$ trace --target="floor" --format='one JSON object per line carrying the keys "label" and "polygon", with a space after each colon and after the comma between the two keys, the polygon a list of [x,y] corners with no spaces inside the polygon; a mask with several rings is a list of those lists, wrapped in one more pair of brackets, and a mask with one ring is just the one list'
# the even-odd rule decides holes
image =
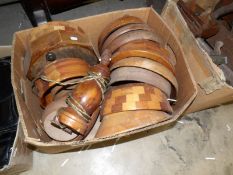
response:
{"label": "floor", "polygon": [[[60,175],[64,174],[69,175],[73,174],[94,175],[102,175],[106,174],[117,175],[148,175],[152,174],[165,175],[233,175],[233,104],[226,105],[191,114],[184,116],[173,125],[138,134],[133,137],[116,140],[117,142],[106,145],[101,145],[90,147],[85,147],[78,151],[59,154],[45,154],[37,152],[33,152],[33,165],[32,169],[20,174],[25,175]],[[10,45],[12,40],[12,34],[16,31],[31,27],[30,23],[24,13],[24,12],[19,4],[13,4],[4,7],[0,7],[0,22],[2,27],[0,29],[0,45]],[[141,7],[146,5],[145,0],[126,0],[122,1],[114,0],[105,0],[94,4],[88,5],[57,15],[53,16],[53,19],[69,19],[82,17],[119,9]]]}

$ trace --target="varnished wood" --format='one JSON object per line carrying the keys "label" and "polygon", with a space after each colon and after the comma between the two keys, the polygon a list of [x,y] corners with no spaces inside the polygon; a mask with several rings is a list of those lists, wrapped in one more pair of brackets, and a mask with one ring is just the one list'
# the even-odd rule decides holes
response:
{"label": "varnished wood", "polygon": [[170,113],[172,113],[172,109],[169,103],[168,102],[166,97],[162,91],[157,88],[147,84],[139,83],[131,83],[129,84],[121,85],[114,87],[110,88],[105,95],[105,98],[102,106],[101,115],[103,117],[110,114],[125,111],[153,109],[153,110],[162,111]]}
{"label": "varnished wood", "polygon": [[[27,76],[30,80],[34,79],[43,67],[45,65],[49,63],[46,59],[46,55],[48,52],[52,52],[56,55],[57,59],[68,57],[79,57],[83,59],[92,64],[96,64],[98,60],[95,54],[91,43],[88,37],[80,27],[73,26],[68,22],[52,22],[34,29],[32,31],[28,37],[28,41],[27,48],[28,52],[27,57],[31,59]],[[72,39],[72,37],[75,38],[76,39]],[[61,57],[64,56],[66,57]]]}
{"label": "varnished wood", "polygon": [[131,111],[115,113],[107,115],[105,115],[97,132],[95,136],[97,138],[111,137],[112,136],[126,132],[129,132],[137,129],[155,124],[162,122],[171,118],[171,115],[161,111],[149,110],[138,110],[136,111]]}
{"label": "varnished wood", "polygon": [[99,50],[101,49],[104,42],[110,34],[121,27],[122,27],[128,24],[132,24],[143,23],[143,21],[139,18],[132,16],[126,15],[124,16],[120,18],[119,18],[106,26],[102,31],[99,37],[98,44]]}
{"label": "varnished wood", "polygon": [[153,52],[155,51],[144,50],[136,49],[131,49],[133,50],[128,50],[120,51],[116,52],[112,57],[110,66],[111,66],[118,61],[119,61],[126,58],[133,57],[141,57],[145,58],[150,59],[159,63],[163,65],[169,69],[174,75],[175,73],[175,69],[174,67],[168,60],[157,53]]}
{"label": "varnished wood", "polygon": [[148,40],[156,42],[160,42],[160,38],[154,33],[152,31],[142,30],[134,30],[136,31],[131,31],[123,34],[118,37],[106,46],[103,50],[108,49],[114,54],[117,49],[118,49],[125,44],[126,44],[132,41],[139,40]]}
{"label": "varnished wood", "polygon": [[[45,76],[48,79],[53,81],[51,82],[45,81],[43,80],[39,77],[35,82],[35,86],[38,92],[38,96],[41,98],[41,102],[44,102],[44,97],[48,91],[56,85],[56,82],[63,82],[67,80],[69,80],[73,78],[77,78],[85,76],[89,70],[89,65],[83,60],[76,58],[67,58],[65,59],[61,59],[53,62],[46,66],[41,76]],[[46,106],[42,103],[42,107]]]}
{"label": "varnished wood", "polygon": [[173,86],[175,89],[177,95],[178,89],[178,84],[176,78],[172,72],[164,66],[161,64],[157,62],[153,61],[152,60],[140,57],[130,57],[121,60],[113,64],[110,69],[112,71],[117,68],[122,67],[138,67],[149,70],[158,74],[162,76],[168,80]]}
{"label": "varnished wood", "polygon": [[154,51],[155,52],[159,54],[165,58],[174,66],[175,66],[176,62],[175,57],[170,56],[170,54],[168,50],[164,48],[157,42],[156,42],[149,40],[142,39],[138,40],[135,40],[125,44],[121,46],[118,50],[119,51],[123,51],[135,49],[148,50]]}
{"label": "varnished wood", "polygon": [[170,97],[171,93],[171,85],[169,81],[160,75],[156,73],[149,70],[144,69],[139,67],[120,67],[116,69],[114,69],[111,73],[111,79],[109,85],[113,85],[118,83],[121,82],[121,83],[124,82],[126,83],[134,81],[139,82],[141,82],[149,84],[158,88],[165,93],[167,97]]}
{"label": "varnished wood", "polygon": [[109,44],[111,44],[115,39],[123,34],[124,34],[131,31],[140,30],[149,31],[153,32],[152,30],[147,24],[143,23],[139,23],[137,24],[129,24],[118,29],[109,35],[109,37],[105,40],[101,49],[101,52],[107,48]]}
{"label": "varnished wood", "polygon": [[[102,88],[99,83],[95,80],[87,80],[85,81],[80,83],[75,87],[70,96],[73,99],[70,99],[75,107],[69,106],[71,107],[65,108],[64,108],[63,112],[58,115],[58,119],[60,123],[80,134],[83,135],[85,130],[81,129],[82,121],[80,124],[80,119],[84,122],[88,122],[88,118],[86,121],[85,119],[86,115],[85,117],[82,113],[80,113],[80,110],[85,112],[87,115],[91,116],[98,108],[102,100],[103,93]],[[101,63],[91,68],[91,72],[93,72],[103,77],[107,81],[109,78],[110,72],[108,67],[107,67],[109,63],[109,59],[108,55],[104,55],[107,57],[102,57]],[[76,108],[80,109],[79,110],[79,111],[75,111],[78,109],[74,109]]]}

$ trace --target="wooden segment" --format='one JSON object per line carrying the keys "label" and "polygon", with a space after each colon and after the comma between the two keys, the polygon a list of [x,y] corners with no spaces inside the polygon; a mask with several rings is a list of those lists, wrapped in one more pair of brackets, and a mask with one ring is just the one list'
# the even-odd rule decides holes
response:
{"label": "wooden segment", "polygon": [[172,88],[170,82],[166,79],[160,75],[149,70],[144,69],[139,67],[120,67],[116,69],[114,69],[111,73],[111,79],[109,85],[113,85],[112,86],[120,82],[130,82],[134,81],[146,83],[158,88],[165,93],[167,97],[170,97]]}
{"label": "wooden segment", "polygon": [[132,16],[131,16],[126,15],[114,21],[105,27],[102,31],[99,37],[98,46],[100,51],[102,47],[102,46],[104,42],[110,34],[121,27],[122,27],[128,24],[132,24],[143,23],[143,21],[139,18]]}
{"label": "wooden segment", "polygon": [[129,24],[118,29],[111,34],[109,36],[104,42],[103,46],[102,47],[101,52],[103,52],[108,46],[110,44],[118,37],[128,32],[138,30],[150,31],[153,32],[151,28],[146,24],[142,23],[138,23],[140,24]]}
{"label": "wooden segment", "polygon": [[121,46],[118,50],[120,51],[136,49],[146,50],[150,50],[155,52],[166,58],[174,67],[176,63],[176,58],[171,56],[169,50],[165,49],[167,48],[160,47],[162,46],[158,43],[150,40],[141,39],[139,40],[135,40],[125,44]]}
{"label": "wooden segment", "polygon": [[[143,40],[148,40],[156,42],[160,42],[160,38],[154,33],[152,31],[142,30],[134,30],[136,31],[131,31],[123,34],[118,37],[106,46],[102,51],[104,51],[106,49],[110,50],[113,54],[122,46],[128,43],[133,41],[142,39]],[[136,47],[135,49],[137,49]]]}
{"label": "wooden segment", "polygon": [[98,138],[110,137],[121,133],[128,132],[141,128],[161,122],[170,119],[171,117],[170,115],[166,113],[161,111],[149,110],[138,110],[136,111],[127,111],[105,115],[103,119],[95,137]]}
{"label": "wooden segment", "polygon": [[113,64],[110,69],[112,71],[120,67],[138,67],[149,70],[158,74],[162,76],[168,80],[174,87],[177,95],[178,91],[178,84],[176,78],[172,73],[171,71],[161,64],[157,62],[153,61],[152,60],[140,57],[130,57],[121,60]]}
{"label": "wooden segment", "polygon": [[157,62],[165,66],[166,67],[175,75],[175,69],[171,63],[165,58],[158,54],[152,51],[142,50],[132,49],[134,50],[119,51],[115,53],[112,57],[111,63],[110,66],[111,66],[115,63],[123,59],[131,57],[138,57],[147,58]]}
{"label": "wooden segment", "polygon": [[[137,83],[132,83],[130,84],[122,85],[115,87],[109,89],[105,95],[106,97],[103,103],[101,113],[102,117],[114,113],[118,113],[124,111],[139,110],[143,110],[150,109],[172,113],[172,109],[169,103],[168,102],[166,97],[159,89],[147,84]],[[124,98],[125,100],[123,101],[115,100],[120,98]],[[144,97],[147,96],[147,98]]]}
{"label": "wooden segment", "polygon": [[89,70],[89,65],[83,60],[75,58],[67,58],[65,59],[61,59],[53,62],[46,66],[43,71],[42,76],[44,76],[48,79],[53,81],[51,82],[45,81],[41,79],[40,78],[35,81],[35,86],[38,92],[38,96],[40,97],[41,101],[41,106],[45,108],[45,100],[44,98],[47,92],[56,85],[56,82],[64,82],[64,81],[85,76]]}
{"label": "wooden segment", "polygon": [[[41,69],[42,69],[44,65],[48,64],[48,61],[46,61],[46,54],[49,52],[54,52],[57,58],[60,59],[60,52],[66,53],[66,57],[72,57],[70,50],[72,47],[72,54],[76,53],[74,57],[80,57],[85,60],[92,64],[96,64],[98,60],[93,50],[92,44],[90,42],[88,37],[81,28],[77,27],[73,27],[69,22],[52,22],[33,29],[29,36],[27,40],[27,47],[28,52],[27,55],[31,61],[30,62],[29,68],[27,76],[30,80],[33,80]],[[79,50],[79,52],[75,52],[75,50]]]}

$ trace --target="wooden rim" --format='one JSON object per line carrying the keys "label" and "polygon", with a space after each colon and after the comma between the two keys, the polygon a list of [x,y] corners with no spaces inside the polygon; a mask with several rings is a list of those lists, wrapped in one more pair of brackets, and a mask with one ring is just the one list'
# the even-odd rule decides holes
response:
{"label": "wooden rim", "polygon": [[146,69],[156,73],[162,76],[168,80],[174,87],[176,91],[176,95],[178,92],[178,84],[175,76],[171,72],[171,71],[161,64],[157,62],[153,61],[152,60],[140,57],[130,57],[121,60],[113,64],[110,69],[112,71],[120,67],[138,67]]}
{"label": "wooden rim", "polygon": [[122,17],[117,19],[111,23],[106,26],[102,31],[99,37],[98,45],[99,51],[102,46],[102,45],[108,36],[113,32],[121,27],[122,27],[128,24],[143,23],[143,21],[139,18],[132,16],[126,15]]}
{"label": "wooden rim", "polygon": [[139,110],[137,111],[130,111],[122,112],[111,114],[104,116],[104,117],[98,130],[95,136],[95,138],[99,138],[108,137],[126,132],[132,131],[140,128],[156,124],[162,122],[171,118],[172,116],[166,113],[161,111],[147,110]]}
{"label": "wooden rim", "polygon": [[118,61],[119,61],[126,58],[133,57],[140,57],[147,58],[151,60],[155,61],[165,66],[166,67],[175,75],[175,69],[170,62],[160,55],[159,54],[152,51],[146,50],[127,50],[125,51],[119,51],[115,53],[112,57],[110,65],[111,66]]}
{"label": "wooden rim", "polygon": [[109,114],[116,113],[124,111],[143,110],[151,109],[155,110],[162,111],[169,113],[172,113],[172,109],[164,93],[159,89],[153,86],[147,84],[141,83],[131,83],[127,84],[114,87],[109,89],[105,95],[105,99],[104,99],[101,112],[101,116],[104,117],[104,116]]}
{"label": "wooden rim", "polygon": [[118,37],[106,46],[102,51],[104,51],[106,49],[110,50],[113,54],[122,46],[130,42],[137,40],[148,40],[156,42],[158,42],[160,41],[159,37],[156,36],[153,32],[145,30],[134,30],[136,31],[131,31],[123,34]]}
{"label": "wooden rim", "polygon": [[152,71],[137,67],[120,67],[116,69],[114,69],[111,73],[111,80],[109,84],[110,85],[112,85],[118,82],[127,82],[134,81],[141,82],[149,84],[158,88],[165,93],[168,98],[170,97],[171,93],[171,85],[169,81],[160,75]]}
{"label": "wooden rim", "polygon": [[121,36],[121,35],[131,31],[140,30],[149,31],[153,32],[152,30],[147,24],[143,23],[140,23],[136,24],[129,24],[122,27],[118,29],[109,35],[109,37],[105,40],[101,49],[101,53],[107,48],[109,44],[113,42],[117,37]]}
{"label": "wooden rim", "polygon": [[[44,98],[44,95],[52,88],[56,85],[56,82],[63,82],[67,80],[81,77],[86,76],[88,72],[90,67],[89,66],[85,61],[77,58],[65,58],[67,59],[63,59],[57,60],[51,63],[45,67],[43,72],[42,75],[43,77],[44,75],[47,79],[52,80],[52,82],[41,80],[43,79],[39,78],[35,81],[35,86],[38,92],[38,96],[41,98]],[[43,101],[45,100],[40,100]]]}

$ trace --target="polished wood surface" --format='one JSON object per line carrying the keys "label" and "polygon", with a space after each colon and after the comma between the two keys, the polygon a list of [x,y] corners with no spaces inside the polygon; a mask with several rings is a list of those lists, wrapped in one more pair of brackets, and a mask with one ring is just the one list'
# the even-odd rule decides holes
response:
{"label": "polished wood surface", "polygon": [[161,111],[149,110],[138,110],[136,111],[130,111],[115,113],[107,115],[105,115],[97,132],[95,136],[97,138],[111,137],[112,136],[126,132],[128,132],[144,127],[148,126],[167,120],[171,118],[171,115]]}
{"label": "polished wood surface", "polygon": [[118,29],[109,35],[109,37],[105,40],[103,45],[101,49],[101,53],[102,52],[108,47],[108,45],[112,43],[115,39],[123,34],[127,33],[131,31],[140,30],[149,31],[153,32],[152,30],[147,24],[143,23],[138,23],[140,24],[129,24]]}
{"label": "polished wood surface", "polygon": [[139,83],[129,83],[131,84],[120,85],[115,87],[111,87],[107,92],[105,95],[105,98],[102,107],[101,113],[102,117],[109,114],[116,113],[124,111],[141,110],[146,109],[150,109],[172,113],[172,109],[166,98],[165,94],[160,90],[157,88],[147,84]]}
{"label": "polished wood surface", "polygon": [[156,42],[159,42],[160,40],[160,38],[154,33],[150,31],[144,30],[134,30],[136,31],[131,31],[121,35],[114,40],[106,46],[103,50],[108,49],[114,54],[117,49],[118,49],[125,44],[129,43],[129,42],[142,39],[144,40],[148,40]]}
{"label": "polished wood surface", "polygon": [[46,60],[46,55],[51,51],[56,57],[56,59],[71,57],[77,57],[81,58],[85,60],[92,65],[97,63],[98,60],[95,54],[91,43],[88,37],[80,27],[76,27],[72,26],[69,22],[53,22],[43,25],[32,30],[27,40],[28,44],[27,43],[28,56],[31,61],[30,62],[29,68],[27,73],[27,77],[31,80],[35,78],[40,71],[50,61]]}
{"label": "polished wood surface", "polygon": [[107,54],[102,57],[100,64],[96,65],[91,68],[91,72],[94,73],[99,76],[99,80],[97,76],[96,78],[98,79],[86,80],[84,81],[79,83],[72,91],[68,97],[70,101],[71,102],[67,103],[69,107],[63,109],[61,113],[58,114],[58,118],[59,122],[74,131],[82,135],[84,135],[85,131],[86,130],[82,128],[82,125],[85,129],[83,122],[87,124],[93,119],[89,118],[98,108],[102,100],[104,87],[102,87],[100,83],[101,79],[107,81],[108,81],[110,73],[108,66],[109,62],[109,58]]}
{"label": "polished wood surface", "polygon": [[149,70],[158,74],[162,76],[168,80],[173,86],[175,88],[176,94],[178,91],[178,83],[175,76],[174,75],[171,71],[161,64],[157,62],[153,61],[152,60],[140,57],[130,57],[121,60],[113,64],[110,69],[112,71],[120,67],[139,67],[144,69]]}
{"label": "polished wood surface", "polygon": [[111,73],[111,79],[109,85],[113,85],[119,83],[129,83],[133,81],[139,82],[146,83],[158,88],[169,98],[170,98],[171,92],[171,85],[169,81],[160,75],[156,73],[146,69],[138,67],[120,67],[116,69],[114,69]]}
{"label": "polished wood surface", "polygon": [[[83,60],[76,58],[65,58],[67,59],[63,59],[57,60],[45,66],[43,73],[38,78],[35,82],[35,86],[37,90],[39,98],[40,96],[42,104],[42,107],[46,106],[43,104],[44,100],[44,96],[48,91],[49,90],[57,84],[57,82],[63,82],[67,80],[69,80],[73,78],[77,78],[82,77],[86,75],[90,68],[88,64]],[[46,81],[40,78],[41,76],[45,76],[48,80],[52,80],[50,81]]]}
{"label": "polished wood surface", "polygon": [[110,66],[111,66],[118,61],[119,61],[126,58],[133,57],[141,57],[150,59],[159,63],[160,63],[166,67],[174,74],[175,74],[175,69],[174,67],[168,60],[157,53],[153,51],[145,50],[135,49],[131,49],[133,50],[129,50],[119,51],[114,54],[113,55],[112,57]]}
{"label": "polished wood surface", "polygon": [[143,23],[143,21],[139,18],[132,16],[126,15],[114,21],[106,26],[101,33],[99,37],[98,43],[99,51],[100,51],[104,42],[110,34],[121,27],[122,27],[128,24],[132,24]]}
{"label": "polished wood surface", "polygon": [[175,66],[176,62],[175,57],[171,57],[169,51],[165,48],[164,48],[157,42],[149,40],[143,39],[139,39],[141,40],[135,40],[125,44],[121,46],[118,50],[118,51],[122,51],[138,49],[143,50],[150,50],[155,52],[159,54],[165,58],[174,66]]}

